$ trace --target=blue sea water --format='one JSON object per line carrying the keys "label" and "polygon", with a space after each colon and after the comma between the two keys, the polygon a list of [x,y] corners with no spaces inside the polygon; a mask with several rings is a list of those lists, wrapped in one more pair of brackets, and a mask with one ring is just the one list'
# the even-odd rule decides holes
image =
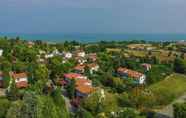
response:
{"label": "blue sea water", "polygon": [[171,41],[186,40],[186,34],[82,34],[78,33],[70,34],[54,33],[48,34],[30,34],[12,33],[0,33],[0,37],[2,37],[6,36],[10,38],[14,38],[17,36],[18,36],[22,39],[27,40],[40,40],[50,42],[59,42],[70,41],[74,40],[85,43],[91,42],[106,41],[116,41],[133,40],[138,40],[155,41]]}

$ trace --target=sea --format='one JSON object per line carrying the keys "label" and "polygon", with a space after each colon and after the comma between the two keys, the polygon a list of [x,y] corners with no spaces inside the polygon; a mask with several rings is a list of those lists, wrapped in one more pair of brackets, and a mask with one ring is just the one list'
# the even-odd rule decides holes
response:
{"label": "sea", "polygon": [[55,43],[67,41],[73,41],[73,40],[84,43],[89,43],[103,41],[119,41],[134,40],[138,40],[153,41],[162,42],[169,41],[173,41],[186,40],[186,34],[93,34],[73,33],[69,34],[59,33],[51,33],[33,34],[15,33],[0,33],[0,37],[2,37],[6,36],[9,38],[21,37],[20,38],[20,39],[33,41],[34,40],[41,40],[47,42],[53,42]]}

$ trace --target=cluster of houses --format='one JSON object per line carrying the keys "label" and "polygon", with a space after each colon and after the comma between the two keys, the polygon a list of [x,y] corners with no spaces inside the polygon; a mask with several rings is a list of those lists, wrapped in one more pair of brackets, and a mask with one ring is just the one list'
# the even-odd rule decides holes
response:
{"label": "cluster of houses", "polygon": [[[41,62],[42,62],[57,55],[63,57],[63,62],[61,63],[66,63],[67,60],[72,58],[76,60],[77,64],[73,69],[73,72],[64,74],[62,79],[59,80],[59,84],[62,86],[66,86],[70,84],[73,81],[75,81],[75,94],[76,98],[80,98],[80,99],[88,96],[93,92],[97,90],[97,88],[92,85],[92,81],[88,79],[85,75],[85,72],[88,68],[89,73],[92,74],[96,71],[100,70],[99,69],[99,65],[95,62],[97,61],[97,57],[96,53],[94,53],[86,54],[84,51],[80,50],[72,52],[60,52],[56,49],[51,53],[46,53],[45,51],[41,50],[39,51],[39,55],[38,55],[40,63]],[[131,78],[135,83],[140,84],[144,84],[146,79],[146,78],[145,74],[126,68],[120,67],[117,69],[117,73],[120,77],[121,78],[126,79]],[[11,78],[10,84],[14,79],[17,88],[26,88],[29,86],[28,81],[28,77],[27,73],[23,72],[22,73],[10,72],[9,74],[12,79]],[[149,71],[151,69],[151,65],[145,63],[141,65],[147,71]],[[0,87],[3,87],[3,75],[4,74],[0,73]],[[30,44],[31,47],[34,44]],[[1,55],[1,51],[0,49],[0,53]]]}

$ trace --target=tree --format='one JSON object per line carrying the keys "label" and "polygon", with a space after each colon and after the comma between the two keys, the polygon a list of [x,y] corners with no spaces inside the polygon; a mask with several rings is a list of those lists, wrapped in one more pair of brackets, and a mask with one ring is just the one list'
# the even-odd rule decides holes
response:
{"label": "tree", "polygon": [[173,105],[174,114],[174,118],[186,118],[186,103],[177,103]]}
{"label": "tree", "polygon": [[6,115],[9,108],[11,104],[11,103],[8,99],[4,98],[0,98],[0,118],[5,118]]}
{"label": "tree", "polygon": [[11,106],[8,111],[6,115],[6,118],[22,118],[21,114],[22,106],[23,106],[23,102],[21,101],[16,101],[12,103]]}
{"label": "tree", "polygon": [[26,92],[23,98],[23,103],[21,113],[22,118],[36,118],[37,108],[37,95],[36,97],[35,93],[31,92],[27,92],[27,94]]}
{"label": "tree", "polygon": [[14,101],[18,99],[18,94],[19,96],[18,90],[16,86],[15,80],[11,78],[11,82],[9,86],[7,92],[6,90],[6,95],[9,100],[13,100]]}
{"label": "tree", "polygon": [[114,89],[119,93],[124,92],[122,91],[126,90],[126,86],[122,79],[118,78],[108,78],[108,85],[112,87]]}
{"label": "tree", "polygon": [[175,72],[186,74],[186,61],[180,58],[176,58],[174,61],[174,68]]}
{"label": "tree", "polygon": [[105,91],[101,89],[101,90],[96,91],[96,92],[91,94],[91,95],[86,98],[85,99],[82,104],[82,107],[89,111],[93,114],[94,114],[94,115],[102,112],[109,113],[112,111],[116,111],[117,107],[117,101],[116,96],[110,93],[106,92]]}
{"label": "tree", "polygon": [[61,94],[61,90],[62,89],[58,88],[54,91],[53,90],[52,97],[55,105],[56,105],[58,116],[60,118],[69,118],[70,117],[66,106],[65,101],[62,95]]}
{"label": "tree", "polygon": [[45,96],[41,95],[43,96],[38,96],[37,99],[37,111],[36,115],[37,113],[37,118],[60,118],[58,115],[57,110],[58,110],[60,109],[56,109],[56,107],[54,103],[52,98],[49,96]]}
{"label": "tree", "polygon": [[134,107],[134,105],[131,101],[130,96],[125,92],[124,92],[118,95],[118,103],[120,107]]}
{"label": "tree", "polygon": [[132,108],[124,108],[124,109],[118,112],[118,117],[116,118],[146,118],[142,116],[140,116],[140,112],[139,112]]}
{"label": "tree", "polygon": [[76,114],[75,113],[75,118],[94,118],[91,113],[86,110],[82,108],[79,108]]}
{"label": "tree", "polygon": [[46,82],[48,78],[49,72],[48,68],[44,65],[41,65],[41,64],[37,66],[34,71],[34,78],[36,81],[41,80]]}
{"label": "tree", "polygon": [[72,80],[68,86],[67,87],[67,92],[69,96],[71,99],[74,98],[75,92],[75,80]]}

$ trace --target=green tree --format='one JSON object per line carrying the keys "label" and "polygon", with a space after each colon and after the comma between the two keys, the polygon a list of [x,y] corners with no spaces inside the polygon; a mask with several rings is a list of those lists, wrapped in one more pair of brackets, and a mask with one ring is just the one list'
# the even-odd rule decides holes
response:
{"label": "green tree", "polygon": [[9,108],[11,104],[11,103],[8,99],[4,98],[0,98],[0,118],[5,118],[6,115]]}
{"label": "green tree", "polygon": [[121,110],[122,111],[118,113],[118,117],[116,118],[146,118],[144,116],[140,116],[140,112],[139,112],[132,108],[123,108],[125,109]]}
{"label": "green tree", "polygon": [[16,84],[14,79],[11,79],[11,82],[9,86],[7,92],[6,90],[6,95],[9,100],[13,100],[14,101],[18,99],[18,94],[19,96],[18,88],[17,90]]}
{"label": "green tree", "polygon": [[44,65],[41,65],[41,64],[37,66],[34,71],[34,78],[36,81],[41,80],[46,82],[48,78],[49,72],[48,68]]}
{"label": "green tree", "polygon": [[21,117],[24,118],[36,118],[37,108],[37,96],[32,92],[29,92],[25,93],[25,94],[23,98],[23,103],[21,113]]}
{"label": "green tree", "polygon": [[110,93],[106,92],[103,91],[103,90],[99,90],[97,91],[86,98],[85,99],[82,104],[83,108],[84,108],[89,111],[93,114],[94,114],[94,115],[102,112],[109,113],[112,111],[116,111],[117,107],[118,108],[116,96]]}
{"label": "green tree", "polygon": [[176,72],[186,74],[186,61],[180,58],[176,58],[174,62],[174,69]]}
{"label": "green tree", "polygon": [[62,95],[61,94],[61,90],[62,89],[58,88],[52,93],[52,97],[55,105],[56,105],[58,116],[60,118],[69,118],[70,117],[66,106],[65,101]]}
{"label": "green tree", "polygon": [[75,92],[75,80],[72,80],[68,86],[67,87],[67,92],[69,96],[71,99],[74,98]]}
{"label": "green tree", "polygon": [[75,113],[75,118],[94,118],[91,113],[86,110],[82,108],[79,108],[76,114]]}
{"label": "green tree", "polygon": [[21,116],[21,112],[23,104],[23,102],[21,101],[16,101],[12,103],[11,106],[8,111],[6,115],[6,118],[23,118]]}
{"label": "green tree", "polygon": [[173,105],[174,114],[174,118],[186,118],[186,103],[177,103]]}

